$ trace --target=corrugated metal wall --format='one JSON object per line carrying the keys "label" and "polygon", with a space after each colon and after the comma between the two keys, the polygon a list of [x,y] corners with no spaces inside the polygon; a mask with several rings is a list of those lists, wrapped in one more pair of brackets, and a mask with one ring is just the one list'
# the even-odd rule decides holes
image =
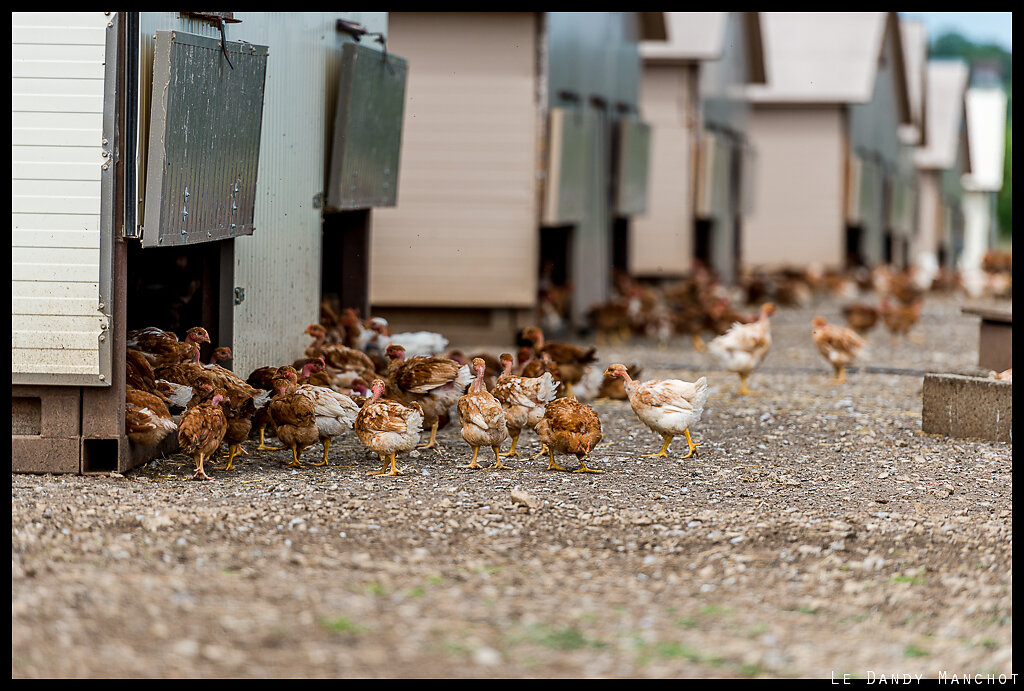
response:
{"label": "corrugated metal wall", "polygon": [[844,119],[839,105],[801,108],[761,106],[754,108],[749,131],[751,142],[758,152],[755,175],[757,186],[753,213],[745,221],[741,246],[743,266],[749,268],[818,264],[830,267],[841,267],[844,261],[843,176]]}
{"label": "corrugated metal wall", "polygon": [[693,101],[695,69],[669,65],[646,65],[644,73],[642,100],[642,113],[652,125],[648,204],[646,213],[632,219],[628,253],[630,272],[637,275],[668,276],[685,274],[691,267],[693,251],[693,153],[697,120],[696,105]]}
{"label": "corrugated metal wall", "polygon": [[104,161],[103,118],[105,55],[109,17],[102,12],[64,13],[12,13],[12,374],[15,383],[43,382],[101,384],[100,336],[108,324],[101,305],[100,288],[101,172]]}
{"label": "corrugated metal wall", "polygon": [[535,19],[531,13],[391,13],[389,20],[389,48],[409,61],[397,206],[372,212],[370,301],[373,306],[504,307],[533,306],[536,296],[539,198],[536,184],[538,165],[537,52]]}
{"label": "corrugated metal wall", "polygon": [[[350,36],[336,32],[335,19],[342,18],[362,24],[370,32],[386,31],[387,13],[332,13],[317,12],[241,13],[233,15],[242,22],[227,25],[227,38],[269,46],[255,215],[255,234],[235,240],[235,285],[245,289],[245,300],[234,308],[234,369],[243,375],[260,365],[290,362],[301,354],[310,341],[302,330],[319,316],[321,261],[321,209],[314,207],[314,197],[325,190],[330,128],[333,124],[341,44]],[[207,36],[220,36],[213,24],[180,18],[177,13],[142,13],[143,65],[152,66],[152,36],[154,31],[175,28]],[[143,72],[142,84],[151,82],[151,72]]]}

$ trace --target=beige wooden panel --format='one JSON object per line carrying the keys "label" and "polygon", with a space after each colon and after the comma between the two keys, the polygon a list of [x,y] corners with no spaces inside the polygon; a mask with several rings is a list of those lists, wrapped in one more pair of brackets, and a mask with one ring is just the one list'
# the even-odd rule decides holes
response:
{"label": "beige wooden panel", "polygon": [[818,265],[838,268],[844,262],[843,179],[844,174],[842,116],[840,107],[777,108],[766,106],[753,108],[749,132],[752,143],[757,151],[755,179],[756,183],[754,208],[743,224],[742,263],[745,268]]}
{"label": "beige wooden panel", "polygon": [[537,148],[538,127],[535,24],[531,13],[391,13],[389,17],[389,49],[409,60],[397,207],[373,210],[372,221],[370,303],[376,306],[529,306],[535,303],[538,241]]}
{"label": "beige wooden panel", "polygon": [[646,66],[644,72],[641,112],[651,126],[650,174],[647,213],[632,218],[629,236],[629,271],[635,275],[652,276],[684,275],[691,268],[693,249],[693,152],[694,142],[692,130],[696,122],[690,97],[693,72],[685,67],[673,66]]}
{"label": "beige wooden panel", "polygon": [[23,375],[100,374],[99,340],[107,321],[99,306],[101,183],[105,58],[108,16],[101,12],[71,13],[12,13],[12,374]]}

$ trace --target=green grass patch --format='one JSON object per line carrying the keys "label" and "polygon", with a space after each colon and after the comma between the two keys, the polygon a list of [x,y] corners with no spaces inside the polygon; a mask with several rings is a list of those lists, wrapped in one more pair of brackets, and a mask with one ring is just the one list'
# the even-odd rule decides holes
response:
{"label": "green grass patch", "polygon": [[911,658],[922,658],[931,656],[929,652],[912,644],[905,647],[903,653],[904,657]]}
{"label": "green grass patch", "polygon": [[578,650],[584,648],[601,648],[607,644],[603,641],[588,638],[584,633],[574,626],[569,626],[558,628],[554,628],[542,625],[535,625],[528,628],[527,635],[529,640],[544,647],[559,650]]}
{"label": "green grass patch", "polygon": [[387,594],[387,591],[385,587],[379,583],[375,582],[371,582],[366,584],[365,588],[367,592],[373,595],[380,596]]}
{"label": "green grass patch", "polygon": [[335,633],[347,635],[362,635],[368,631],[367,627],[358,624],[349,618],[344,616],[330,618],[321,618],[319,621],[320,626],[326,630]]}
{"label": "green grass patch", "polygon": [[904,576],[894,576],[890,578],[890,582],[899,583],[908,583],[912,585],[921,585],[927,582],[925,578],[918,576]]}

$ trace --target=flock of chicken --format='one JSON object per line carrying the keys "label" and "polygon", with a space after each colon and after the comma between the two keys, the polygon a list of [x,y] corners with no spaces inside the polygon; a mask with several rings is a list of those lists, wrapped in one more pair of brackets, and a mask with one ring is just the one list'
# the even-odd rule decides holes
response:
{"label": "flock of chicken", "polygon": [[[459,468],[480,469],[479,449],[491,449],[496,469],[506,468],[501,457],[518,456],[517,446],[523,430],[533,430],[540,439],[549,470],[567,470],[556,463],[556,453],[577,456],[580,472],[603,472],[587,466],[586,459],[602,440],[600,417],[586,401],[598,398],[628,400],[638,419],[664,440],[660,451],[649,456],[666,457],[673,438],[686,438],[688,459],[697,451],[689,429],[700,419],[709,391],[705,376],[692,383],[676,379],[639,381],[639,367],[615,363],[602,370],[596,366],[596,348],[546,340],[543,329],[531,326],[519,334],[517,356],[480,353],[468,358],[459,351],[444,351],[449,341],[432,331],[393,335],[384,319],[360,320],[353,310],[336,310],[324,303],[321,322],[305,329],[312,341],[303,358],[287,365],[259,367],[244,380],[218,363],[233,357],[229,347],[216,348],[209,364],[200,363],[200,344],[211,341],[205,329],[195,326],[181,342],[173,333],[150,327],[127,333],[126,433],[136,445],[157,445],[175,431],[180,449],[195,460],[194,479],[209,479],[204,465],[224,443],[228,446],[228,461],[216,469],[230,471],[243,442],[258,431],[260,449],[291,450],[290,467],[302,467],[301,453],[320,442],[323,458],[308,465],[327,466],[331,441],[351,430],[366,448],[377,454],[383,466],[372,475],[401,475],[395,457],[414,448],[437,449],[437,432],[457,415],[463,438],[473,451],[471,461]],[[739,375],[739,394],[749,394],[748,379],[772,347],[770,320],[778,302],[798,305],[811,288],[789,277],[771,287],[746,284],[748,303],[766,297],[756,317],[733,309],[734,300],[707,276],[698,272],[688,281],[655,290],[620,277],[618,298],[590,312],[599,339],[620,339],[637,330],[664,343],[673,335],[690,335],[696,348],[708,351],[723,369]],[[875,273],[870,280],[883,297],[879,303],[849,302],[843,308],[849,328],[813,319],[811,339],[835,371],[834,383],[845,382],[845,371],[864,350],[866,333],[883,322],[895,338],[906,334],[919,317],[924,291],[907,275]],[[701,333],[707,329],[715,334],[705,346]],[[267,445],[267,434],[275,436],[283,446]],[[420,434],[430,430],[427,442],[420,445]],[[841,282],[829,289],[842,296]],[[509,451],[500,449],[511,438]]]}

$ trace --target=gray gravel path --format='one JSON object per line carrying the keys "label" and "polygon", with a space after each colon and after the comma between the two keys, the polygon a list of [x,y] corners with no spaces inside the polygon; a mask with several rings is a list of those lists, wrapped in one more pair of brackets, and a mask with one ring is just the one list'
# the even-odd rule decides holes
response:
{"label": "gray gravel path", "polygon": [[[416,452],[399,460],[406,474],[392,479],[367,476],[380,463],[351,436],[333,444],[329,468],[283,469],[287,452],[252,453],[208,483],[192,482],[189,459],[173,454],[123,476],[12,475],[12,676],[16,678],[297,677],[794,677],[1010,674],[1012,670],[1012,445],[925,435],[920,430],[922,371],[971,371],[977,359],[978,319],[961,315],[959,297],[931,297],[911,341],[893,345],[880,330],[870,335],[871,352],[842,387],[828,385],[829,369],[811,344],[809,321],[816,314],[839,321],[838,303],[825,301],[805,309],[784,308],[772,319],[775,347],[749,384],[760,396],[737,397],[738,381],[682,340],[663,350],[646,342],[599,350],[601,362],[638,362],[644,378],[708,376],[712,392],[702,420],[692,431],[699,455],[680,461],[685,442],[673,442],[668,460],[640,458],[661,445],[624,402],[596,403],[608,444],[597,448],[588,464],[606,471],[600,476],[545,471],[546,461],[519,457],[508,471],[458,471],[470,454],[454,423],[439,433],[443,452]],[[520,449],[536,451],[537,437],[525,434]]]}

